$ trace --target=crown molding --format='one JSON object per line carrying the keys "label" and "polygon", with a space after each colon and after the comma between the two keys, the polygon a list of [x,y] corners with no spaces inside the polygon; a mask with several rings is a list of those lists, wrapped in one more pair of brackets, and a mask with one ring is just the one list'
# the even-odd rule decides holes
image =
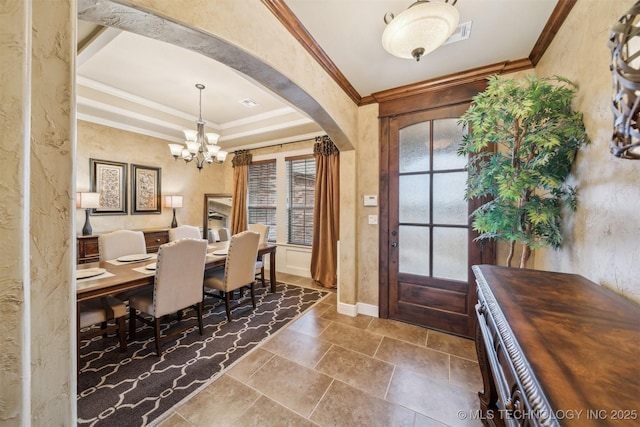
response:
{"label": "crown molding", "polygon": [[306,29],[283,0],[261,0],[264,5],[269,9],[282,24],[312,56],[318,63],[333,79],[353,101],[355,104],[360,105],[361,97],[355,89]]}
{"label": "crown molding", "polygon": [[338,84],[349,97],[359,106],[401,98],[466,83],[485,78],[496,73],[503,74],[533,68],[544,54],[575,4],[577,0],[559,0],[540,35],[528,58],[521,59],[493,64],[407,85],[375,93],[368,96],[360,96],[347,79],[321,48],[294,14],[282,0],[261,0],[262,2]]}

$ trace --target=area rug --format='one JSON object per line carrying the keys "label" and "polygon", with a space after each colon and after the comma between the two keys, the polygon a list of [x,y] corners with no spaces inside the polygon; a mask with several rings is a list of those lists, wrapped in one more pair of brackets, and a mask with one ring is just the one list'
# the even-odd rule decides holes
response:
{"label": "area rug", "polygon": [[[261,342],[286,325],[300,314],[328,294],[324,291],[300,287],[290,284],[278,283],[276,293],[269,292],[269,287],[256,289],[257,308],[253,310],[250,304],[232,311],[232,322],[227,321],[223,302],[209,298],[205,299],[204,322],[204,335],[200,335],[196,327],[164,343],[162,357],[156,355],[152,328],[138,322],[137,337],[135,341],[129,341],[127,353],[121,353],[115,337],[104,339],[100,337],[82,343],[80,351],[77,404],[78,408],[78,426],[143,426],[149,424],[213,378]],[[181,322],[195,322],[195,312],[189,309]],[[177,327],[176,319],[164,326],[163,335],[167,328]]]}

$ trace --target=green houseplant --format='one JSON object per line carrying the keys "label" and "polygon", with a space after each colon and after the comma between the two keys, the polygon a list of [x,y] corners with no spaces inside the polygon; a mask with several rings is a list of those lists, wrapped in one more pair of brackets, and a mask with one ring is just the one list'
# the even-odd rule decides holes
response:
{"label": "green houseplant", "polygon": [[519,266],[523,269],[533,250],[544,247],[558,248],[563,240],[560,228],[564,206],[575,211],[577,201],[576,189],[566,183],[579,147],[589,142],[580,113],[573,111],[570,105],[578,88],[574,83],[562,77],[539,78],[530,76],[523,80],[503,79],[492,76],[485,90],[474,97],[472,105],[460,119],[461,124],[469,126],[469,131],[458,150],[458,155],[468,155],[468,176],[466,192],[466,200],[478,198],[484,202],[472,213],[473,227],[479,234],[478,239],[495,239],[509,242],[510,248],[506,263],[510,268],[517,242],[523,243]]}

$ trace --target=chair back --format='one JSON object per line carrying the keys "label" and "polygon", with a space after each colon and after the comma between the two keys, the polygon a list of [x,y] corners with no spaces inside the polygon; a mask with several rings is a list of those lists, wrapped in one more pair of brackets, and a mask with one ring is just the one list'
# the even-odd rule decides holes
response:
{"label": "chair back", "polygon": [[225,275],[224,279],[225,285],[225,291],[231,291],[250,284],[255,281],[255,267],[260,237],[257,233],[250,231],[245,231],[232,236],[229,244],[225,267]]}
{"label": "chair back", "polygon": [[258,224],[250,224],[248,227],[249,231],[252,231],[260,234],[259,246],[260,246],[266,243],[268,236],[269,230],[269,226],[264,224],[256,223]]}
{"label": "chair back", "polygon": [[229,228],[220,228],[218,231],[218,236],[220,241],[228,241],[230,238],[230,233],[228,229]]}
{"label": "chair back", "polygon": [[172,313],[202,301],[203,297],[203,284],[204,270],[206,259],[207,241],[203,239],[196,240],[187,238],[160,245],[158,252],[154,288],[154,316],[158,317]]}
{"label": "chair back", "polygon": [[201,233],[199,228],[195,226],[186,225],[182,225],[175,228],[169,229],[169,241],[173,241],[185,238],[197,239],[201,239]]}
{"label": "chair back", "polygon": [[101,261],[116,259],[122,256],[147,253],[144,234],[142,231],[122,230],[118,230],[108,233],[99,235],[98,241],[99,249],[99,257]]}

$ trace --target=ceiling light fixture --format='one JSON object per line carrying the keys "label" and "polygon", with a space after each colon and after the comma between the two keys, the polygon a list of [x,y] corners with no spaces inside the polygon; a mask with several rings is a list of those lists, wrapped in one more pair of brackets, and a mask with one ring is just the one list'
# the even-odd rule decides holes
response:
{"label": "ceiling light fixture", "polygon": [[418,62],[422,56],[430,53],[442,45],[451,35],[457,27],[459,20],[459,13],[454,6],[457,0],[449,4],[448,0],[444,2],[432,2],[428,0],[418,0],[396,17],[391,12],[387,12],[384,17],[384,21],[387,25],[382,36],[382,44],[385,50],[396,57],[405,58],[415,58]]}
{"label": "ceiling light fixture", "polygon": [[205,163],[210,164],[214,162],[223,163],[228,153],[220,149],[217,142],[220,135],[216,133],[205,133],[204,128],[205,123],[202,117],[201,107],[202,103],[202,91],[206,87],[199,83],[194,86],[200,91],[199,117],[196,122],[197,126],[197,130],[184,130],[186,148],[180,144],[168,144],[174,159],[182,158],[187,164],[195,159],[198,170],[201,171]]}

